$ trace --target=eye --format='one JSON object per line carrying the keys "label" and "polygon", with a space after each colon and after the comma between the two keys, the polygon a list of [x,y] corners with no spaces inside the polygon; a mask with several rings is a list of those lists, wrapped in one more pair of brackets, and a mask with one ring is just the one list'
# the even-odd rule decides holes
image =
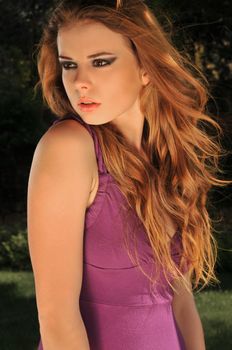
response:
{"label": "eye", "polygon": [[[65,70],[69,70],[75,68],[75,64],[68,62],[60,62],[61,67]],[[69,67],[73,65],[74,65],[74,67]]]}
{"label": "eye", "polygon": [[[115,62],[116,57],[113,58],[109,60],[105,59],[97,59],[93,60],[93,66],[98,68],[103,67],[107,65],[113,64],[112,63],[114,60]],[[74,63],[67,61],[60,61],[60,63],[61,67],[65,70],[69,70],[77,68],[77,65]],[[96,62],[96,66],[95,64]]]}
{"label": "eye", "polygon": [[[98,64],[97,67],[102,67],[108,65],[112,64],[111,63],[111,61],[104,59],[96,59],[92,62],[95,63],[93,62],[101,63],[99,66]],[[102,64],[104,61],[106,63]]]}

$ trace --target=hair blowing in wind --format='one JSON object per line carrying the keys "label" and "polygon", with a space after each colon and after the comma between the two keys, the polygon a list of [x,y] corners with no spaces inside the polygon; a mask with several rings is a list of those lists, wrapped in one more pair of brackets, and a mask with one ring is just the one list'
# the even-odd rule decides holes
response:
{"label": "hair blowing in wind", "polygon": [[[206,79],[196,66],[175,48],[170,38],[160,25],[154,14],[142,0],[129,0],[125,1],[107,1],[115,5],[109,6],[103,1],[91,6],[91,1],[85,1],[84,7],[80,1],[61,1],[49,18],[39,45],[38,62],[39,81],[35,87],[41,86],[44,101],[55,115],[62,117],[68,113],[76,114],[69,101],[62,83],[57,46],[57,34],[59,29],[82,20],[92,20],[101,23],[110,29],[129,38],[132,49],[140,64],[148,73],[151,79],[148,85],[142,88],[140,94],[140,108],[145,117],[142,139],[142,144],[149,161],[143,158],[139,152],[126,142],[119,130],[109,123],[101,125],[92,125],[97,134],[106,166],[115,179],[131,208],[135,210],[144,227],[151,246],[155,261],[165,267],[165,275],[183,279],[182,268],[187,263],[195,289],[201,283],[205,286],[211,281],[218,282],[214,270],[217,257],[217,242],[213,235],[212,221],[207,210],[207,195],[212,186],[224,186],[231,182],[219,178],[218,173],[222,172],[218,164],[223,151],[219,140],[222,130],[217,121],[206,113],[206,106],[209,96]],[[182,237],[182,252],[179,267],[173,262],[170,252],[170,242],[165,226],[167,216],[176,223]]]}

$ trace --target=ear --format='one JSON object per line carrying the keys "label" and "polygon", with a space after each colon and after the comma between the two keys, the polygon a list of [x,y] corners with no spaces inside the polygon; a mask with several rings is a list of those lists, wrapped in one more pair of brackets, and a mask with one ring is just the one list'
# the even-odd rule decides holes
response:
{"label": "ear", "polygon": [[141,68],[140,73],[142,85],[145,86],[150,82],[150,78],[148,74],[144,69],[145,68]]}

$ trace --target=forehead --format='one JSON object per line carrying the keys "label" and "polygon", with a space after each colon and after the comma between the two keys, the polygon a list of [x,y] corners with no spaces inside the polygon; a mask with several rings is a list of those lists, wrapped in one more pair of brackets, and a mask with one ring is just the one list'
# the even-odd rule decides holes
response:
{"label": "forehead", "polygon": [[81,52],[90,52],[100,49],[105,49],[113,51],[130,50],[130,40],[121,34],[114,31],[110,29],[103,24],[102,23],[89,20],[85,20],[80,22],[69,25],[59,29],[57,37],[57,45],[59,52],[66,50],[69,52],[75,51],[75,49]]}

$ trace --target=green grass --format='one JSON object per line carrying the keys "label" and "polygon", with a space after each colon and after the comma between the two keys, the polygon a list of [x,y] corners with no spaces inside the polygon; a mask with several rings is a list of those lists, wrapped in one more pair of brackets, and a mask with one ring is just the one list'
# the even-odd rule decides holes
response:
{"label": "green grass", "polygon": [[232,348],[231,332],[232,328],[232,292],[227,290],[225,291],[208,291],[202,292],[195,298],[198,311],[200,315],[204,330],[206,342],[206,349],[214,350],[218,349],[227,350],[231,350]]}
{"label": "green grass", "polygon": [[[36,303],[35,298],[34,281],[32,272],[16,272],[0,271],[0,341],[0,346],[1,350],[36,350],[39,339],[39,328]],[[195,295],[196,304],[201,318],[204,330],[207,350],[232,350],[231,332],[232,326],[232,288],[231,273],[224,274],[219,276],[221,283],[220,287],[209,288]]]}
{"label": "green grass", "polygon": [[0,271],[0,316],[0,346],[1,350],[35,350],[37,347],[39,339],[39,327],[38,322],[34,288],[34,280],[31,272],[16,272]]}

